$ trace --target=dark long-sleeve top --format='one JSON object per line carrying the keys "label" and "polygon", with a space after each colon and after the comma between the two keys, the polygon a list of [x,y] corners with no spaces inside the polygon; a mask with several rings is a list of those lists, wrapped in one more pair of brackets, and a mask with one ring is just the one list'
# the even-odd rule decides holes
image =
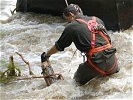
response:
{"label": "dark long-sleeve top", "polygon": [[[58,40],[59,41],[56,41],[55,45],[57,49],[57,50],[62,51],[64,51],[65,48],[71,45],[71,44],[73,41],[76,47],[79,51],[87,53],[91,48],[91,33],[86,24],[83,23],[76,20],[75,20],[73,21],[66,26],[62,34]],[[97,47],[107,44],[107,42],[100,34],[96,34],[96,41],[95,46]],[[110,50],[104,50],[104,55],[108,57],[109,56],[117,50],[113,49],[113,52],[110,48]],[[93,17],[83,16],[78,17],[81,18],[87,21],[91,20],[92,18]],[[103,52],[101,53],[95,53],[96,57],[95,59],[99,59],[101,56],[102,54],[103,56]],[[97,18],[96,17],[96,21],[99,23],[100,23],[104,25],[103,21],[101,19]]]}

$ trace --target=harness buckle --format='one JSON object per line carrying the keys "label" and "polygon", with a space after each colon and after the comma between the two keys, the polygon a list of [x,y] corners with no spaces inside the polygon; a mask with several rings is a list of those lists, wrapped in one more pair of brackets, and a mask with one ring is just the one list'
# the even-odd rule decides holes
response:
{"label": "harness buckle", "polygon": [[86,58],[86,53],[82,52],[81,53],[82,57],[83,55],[83,61],[84,63],[87,59]]}

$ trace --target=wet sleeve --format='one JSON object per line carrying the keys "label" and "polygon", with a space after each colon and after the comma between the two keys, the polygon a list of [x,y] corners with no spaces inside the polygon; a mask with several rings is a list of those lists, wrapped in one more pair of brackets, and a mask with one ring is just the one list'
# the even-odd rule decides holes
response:
{"label": "wet sleeve", "polygon": [[66,27],[63,32],[59,39],[57,39],[59,40],[55,42],[55,45],[58,51],[64,51],[65,48],[71,45],[72,41],[72,36],[71,32],[72,32],[70,27]]}

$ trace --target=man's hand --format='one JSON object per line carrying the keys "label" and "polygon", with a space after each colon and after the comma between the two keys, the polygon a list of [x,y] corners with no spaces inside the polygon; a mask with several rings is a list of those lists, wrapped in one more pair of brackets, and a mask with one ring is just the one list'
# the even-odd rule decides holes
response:
{"label": "man's hand", "polygon": [[41,61],[42,63],[48,61],[49,57],[49,55],[48,57],[44,51],[41,55]]}

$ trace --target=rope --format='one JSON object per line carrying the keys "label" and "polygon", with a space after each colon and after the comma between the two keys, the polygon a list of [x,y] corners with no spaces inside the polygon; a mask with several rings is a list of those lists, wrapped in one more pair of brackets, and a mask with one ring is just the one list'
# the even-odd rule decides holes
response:
{"label": "rope", "polygon": [[66,5],[68,6],[68,2],[69,1],[65,0]]}

